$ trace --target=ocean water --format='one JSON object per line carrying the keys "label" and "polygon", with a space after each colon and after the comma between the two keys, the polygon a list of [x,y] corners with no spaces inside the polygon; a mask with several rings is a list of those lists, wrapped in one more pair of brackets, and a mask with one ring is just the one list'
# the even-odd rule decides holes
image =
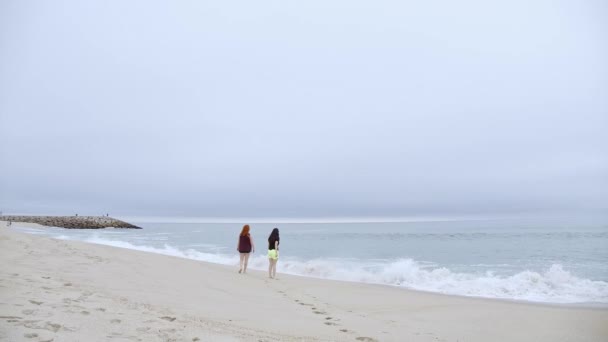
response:
{"label": "ocean water", "polygon": [[[249,268],[265,270],[268,264],[266,256],[267,238],[273,227],[279,227],[281,236],[281,256],[277,269],[279,273],[358,282],[374,283],[448,294],[552,303],[567,303],[608,304],[608,225],[595,222],[569,222],[561,220],[510,220],[438,221],[432,222],[326,223],[251,223],[251,233],[257,249],[250,259]],[[204,223],[132,222],[145,228],[141,230],[108,229],[104,230],[70,230],[58,228],[16,228],[30,233],[151,252],[234,266],[238,265],[237,238],[243,223]]]}

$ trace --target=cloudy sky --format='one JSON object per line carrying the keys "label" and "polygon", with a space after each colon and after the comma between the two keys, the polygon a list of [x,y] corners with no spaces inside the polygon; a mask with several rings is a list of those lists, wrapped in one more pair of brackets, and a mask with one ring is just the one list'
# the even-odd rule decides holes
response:
{"label": "cloudy sky", "polygon": [[19,213],[153,215],[232,217],[386,217],[608,212],[608,4],[604,1],[345,1],[65,1],[43,2],[12,0],[0,2],[0,210]]}

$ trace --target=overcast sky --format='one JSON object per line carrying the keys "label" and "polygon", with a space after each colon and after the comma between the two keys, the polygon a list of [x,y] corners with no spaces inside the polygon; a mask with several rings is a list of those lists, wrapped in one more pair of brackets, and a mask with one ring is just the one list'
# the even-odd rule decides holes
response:
{"label": "overcast sky", "polygon": [[25,213],[212,216],[217,217],[325,217],[501,215],[542,212],[608,212],[608,3],[604,1],[153,1],[5,1],[0,1],[0,211]]}

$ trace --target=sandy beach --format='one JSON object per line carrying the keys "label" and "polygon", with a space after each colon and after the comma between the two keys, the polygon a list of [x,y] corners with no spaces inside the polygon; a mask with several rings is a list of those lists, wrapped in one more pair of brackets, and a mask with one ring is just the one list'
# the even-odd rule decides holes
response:
{"label": "sandy beach", "polygon": [[280,274],[277,280],[268,279],[264,272],[252,271],[246,275],[239,275],[236,268],[167,256],[73,241],[58,240],[17,232],[2,221],[0,230],[0,340],[5,341],[588,341],[608,341],[608,309],[534,304],[442,295],[406,290],[394,287],[313,279]]}

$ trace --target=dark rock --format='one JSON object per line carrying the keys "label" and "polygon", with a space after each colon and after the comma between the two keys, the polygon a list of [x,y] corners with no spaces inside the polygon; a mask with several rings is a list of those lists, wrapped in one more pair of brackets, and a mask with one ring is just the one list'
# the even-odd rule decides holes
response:
{"label": "dark rock", "polygon": [[142,229],[142,228],[129,223],[106,216],[14,216],[2,215],[0,218],[1,221],[22,222],[34,223],[51,227],[59,227],[71,229],[99,229],[112,227],[117,228]]}

